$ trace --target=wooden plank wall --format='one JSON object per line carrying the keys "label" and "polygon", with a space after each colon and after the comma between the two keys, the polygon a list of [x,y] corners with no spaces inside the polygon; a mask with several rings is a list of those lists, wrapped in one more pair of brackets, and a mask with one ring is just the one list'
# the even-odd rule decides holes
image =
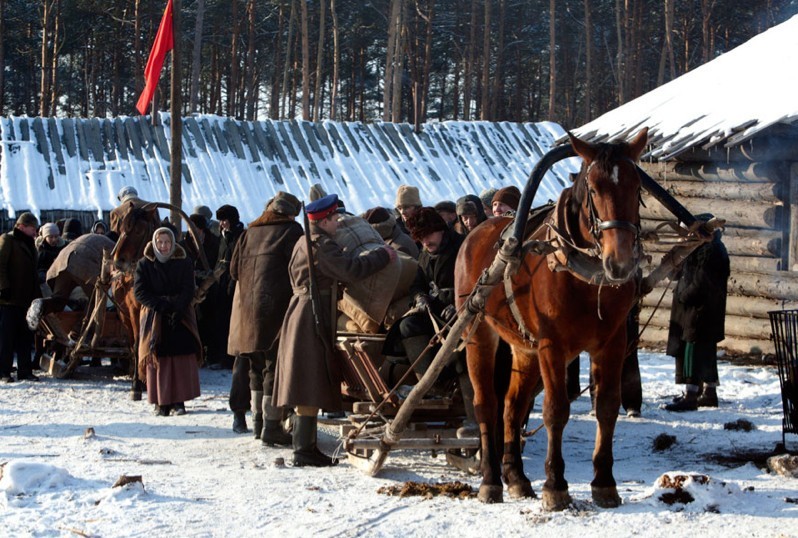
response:
{"label": "wooden plank wall", "polygon": [[[751,163],[739,162],[720,163],[712,162],[666,162],[643,164],[644,169],[694,214],[709,212],[728,221],[723,240],[730,256],[731,272],[728,287],[726,338],[719,346],[733,353],[774,353],[768,311],[786,308],[798,308],[798,272],[783,270],[791,266],[790,231],[796,229],[791,224],[791,183],[795,182],[796,166],[786,162]],[[641,340],[642,344],[658,348],[666,344],[673,284],[665,281],[644,299],[641,314],[641,325],[653,316]],[[673,216],[651,197],[644,194],[645,207],[641,209],[644,231],[653,231]],[[645,250],[657,263],[669,246],[656,242],[645,242]],[[677,236],[660,227],[658,234],[660,241],[673,241]],[[659,309],[653,309],[663,296]]]}

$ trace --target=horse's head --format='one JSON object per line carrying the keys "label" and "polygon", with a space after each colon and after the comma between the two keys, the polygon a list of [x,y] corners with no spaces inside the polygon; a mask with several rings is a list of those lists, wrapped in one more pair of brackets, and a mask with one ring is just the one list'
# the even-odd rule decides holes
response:
{"label": "horse's head", "polygon": [[579,212],[580,227],[585,240],[594,243],[601,256],[606,280],[613,284],[623,283],[635,275],[640,257],[640,225],[639,206],[641,183],[636,164],[647,143],[647,129],[643,128],[631,142],[614,144],[592,144],[579,139],[569,133],[571,144],[574,150],[583,160],[583,166],[573,188],[573,210]]}
{"label": "horse's head", "polygon": [[149,203],[139,207],[132,201],[126,203],[126,211],[121,220],[120,229],[120,235],[115,248],[113,258],[115,267],[122,272],[131,270],[142,256],[145,247],[158,225],[158,215],[157,204]]}

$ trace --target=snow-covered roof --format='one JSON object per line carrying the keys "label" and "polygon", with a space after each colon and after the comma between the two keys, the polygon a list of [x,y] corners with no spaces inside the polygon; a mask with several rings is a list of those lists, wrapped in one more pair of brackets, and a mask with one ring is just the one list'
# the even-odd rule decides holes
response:
{"label": "snow-covered roof", "polygon": [[615,141],[627,138],[643,127],[648,127],[652,150],[644,157],[665,160],[692,148],[732,147],[745,142],[765,129],[779,123],[792,124],[798,117],[798,15],[756,36],[740,46],[652,91],[601,116],[595,120],[575,130],[575,134],[593,141]]}
{"label": "snow-covered roof", "polygon": [[[225,204],[236,205],[245,223],[261,214],[265,202],[281,189],[304,199],[313,183],[321,183],[327,192],[339,194],[350,211],[360,213],[379,205],[392,207],[399,184],[418,185],[423,203],[430,205],[480,191],[488,187],[523,186],[534,165],[564,132],[557,123],[528,123],[450,122],[426,124],[418,135],[409,124],[340,122],[266,121],[250,122],[209,115],[185,117],[183,127],[183,209],[189,212],[195,205],[207,205],[213,209]],[[116,193],[125,185],[133,185],[144,200],[169,201],[170,116],[164,112],[156,128],[143,116],[100,119],[0,117],[0,207],[13,216],[16,211],[61,209],[107,211],[117,206]],[[549,173],[539,191],[536,204],[555,198],[569,181],[568,174],[579,169],[574,160],[559,163]]]}

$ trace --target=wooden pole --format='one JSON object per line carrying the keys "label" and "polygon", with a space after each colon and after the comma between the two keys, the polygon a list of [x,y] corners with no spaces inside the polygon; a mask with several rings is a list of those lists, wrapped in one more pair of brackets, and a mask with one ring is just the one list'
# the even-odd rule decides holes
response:
{"label": "wooden pole", "polygon": [[[171,89],[171,145],[170,168],[170,203],[177,208],[182,207],[182,112],[180,54],[181,50],[181,0],[173,0],[173,15],[172,19],[174,39],[174,44],[172,52]],[[181,230],[181,217],[178,211],[174,209],[170,212],[170,220],[177,229]]]}

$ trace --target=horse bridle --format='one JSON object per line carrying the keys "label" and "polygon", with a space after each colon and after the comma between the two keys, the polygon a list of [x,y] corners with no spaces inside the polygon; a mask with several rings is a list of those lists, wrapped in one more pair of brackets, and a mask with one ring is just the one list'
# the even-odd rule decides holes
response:
{"label": "horse bridle", "polygon": [[[584,174],[585,189],[586,195],[586,204],[588,209],[589,227],[592,238],[593,237],[596,250],[602,258],[603,255],[600,240],[601,231],[617,228],[629,231],[633,233],[635,237],[634,248],[634,256],[638,258],[640,250],[640,237],[641,227],[636,223],[626,220],[620,220],[616,219],[603,221],[599,216],[593,198],[588,180],[590,172],[596,161],[592,161],[587,167]],[[636,168],[635,162],[628,158],[624,158],[623,160],[632,164]]]}

